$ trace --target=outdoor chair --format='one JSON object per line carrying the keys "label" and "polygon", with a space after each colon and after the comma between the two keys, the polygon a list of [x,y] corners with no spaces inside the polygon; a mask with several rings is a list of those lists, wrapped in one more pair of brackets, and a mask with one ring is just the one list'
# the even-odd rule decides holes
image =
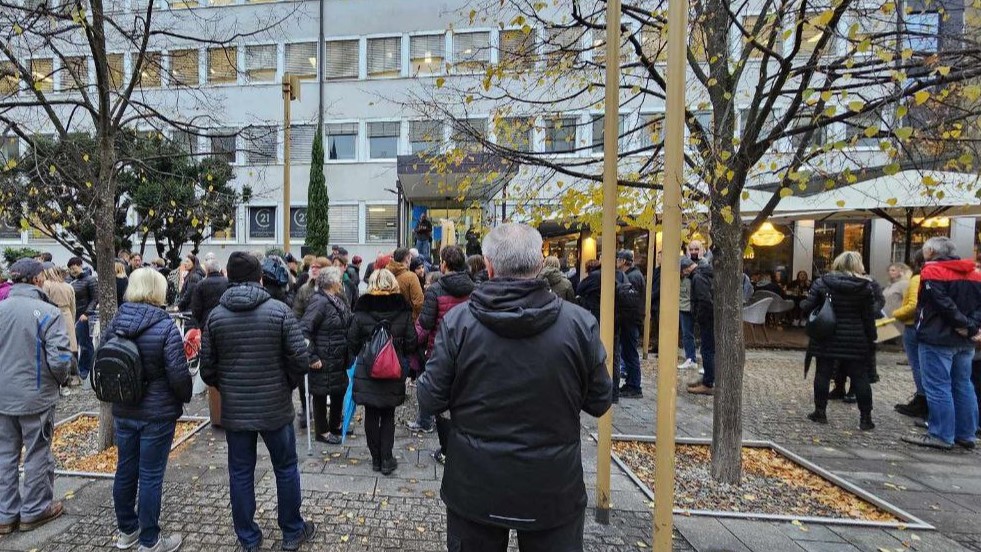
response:
{"label": "outdoor chair", "polygon": [[776,293],[765,290],[761,290],[754,292],[750,302],[751,304],[765,299],[772,299],[767,312],[771,321],[775,322],[780,319],[786,320],[786,318],[791,311],[793,311],[796,305],[792,299],[784,299]]}
{"label": "outdoor chair", "polygon": [[743,322],[749,325],[754,343],[758,343],[756,332],[756,326],[760,326],[763,332],[764,340],[768,342],[768,337],[765,324],[768,310],[773,301],[771,297],[767,297],[752,303],[744,307],[742,313]]}

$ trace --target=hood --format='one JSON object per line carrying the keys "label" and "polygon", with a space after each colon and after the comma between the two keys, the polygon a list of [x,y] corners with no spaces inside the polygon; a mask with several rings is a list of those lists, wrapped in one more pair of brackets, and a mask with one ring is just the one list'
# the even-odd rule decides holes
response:
{"label": "hood", "polygon": [[553,288],[561,283],[565,279],[565,275],[558,269],[553,267],[544,267],[540,275]]}
{"label": "hood", "polygon": [[401,293],[381,294],[370,294],[360,295],[355,304],[354,311],[357,312],[378,313],[389,312],[410,311],[411,307],[404,297]]}
{"label": "hood", "polygon": [[863,278],[835,272],[831,272],[822,277],[825,284],[835,293],[845,295],[871,295],[872,293],[870,280]]}
{"label": "hood", "polygon": [[439,283],[444,290],[450,295],[457,298],[469,296],[474,290],[476,286],[468,273],[464,272],[453,272],[444,275],[439,279]]}
{"label": "hood", "polygon": [[115,326],[118,332],[122,333],[125,337],[135,337],[168,317],[165,311],[158,307],[142,303],[123,303],[119,308],[115,321]]}
{"label": "hood", "polygon": [[711,264],[706,264],[704,265],[699,265],[693,273],[693,276],[706,278],[709,279],[714,279],[714,269]]}
{"label": "hood", "polygon": [[972,261],[967,259],[951,258],[942,258],[935,261],[931,261],[931,264],[952,272],[963,275],[967,275],[972,273],[976,270],[975,263]]}
{"label": "hood", "polygon": [[474,316],[486,327],[496,334],[506,338],[515,338],[542,333],[554,324],[562,306],[562,299],[551,293],[543,280],[535,279],[521,279],[495,278],[486,282],[474,291],[469,302],[469,307]]}
{"label": "hood", "polygon": [[241,312],[254,310],[263,303],[271,299],[270,295],[260,284],[252,282],[246,283],[234,284],[225,291],[220,300],[221,305],[234,312]]}
{"label": "hood", "polygon": [[393,273],[397,278],[401,274],[407,271],[407,267],[401,263],[398,263],[392,260],[385,268]]}
{"label": "hood", "polygon": [[39,300],[50,303],[49,299],[42,289],[30,284],[18,283],[20,284],[13,284],[10,288],[8,298],[17,297],[24,297],[32,299]]}

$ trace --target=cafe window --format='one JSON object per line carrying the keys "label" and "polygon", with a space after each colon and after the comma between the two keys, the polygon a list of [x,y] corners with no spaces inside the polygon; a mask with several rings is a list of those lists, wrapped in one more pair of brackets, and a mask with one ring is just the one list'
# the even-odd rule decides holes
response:
{"label": "cafe window", "polygon": [[935,237],[949,237],[950,231],[950,219],[946,217],[937,217],[924,220],[914,218],[914,227],[911,231],[911,246],[908,256],[906,249],[907,231],[899,225],[893,225],[892,246],[891,262],[902,262],[907,263],[911,261],[914,254],[919,250],[928,239]]}

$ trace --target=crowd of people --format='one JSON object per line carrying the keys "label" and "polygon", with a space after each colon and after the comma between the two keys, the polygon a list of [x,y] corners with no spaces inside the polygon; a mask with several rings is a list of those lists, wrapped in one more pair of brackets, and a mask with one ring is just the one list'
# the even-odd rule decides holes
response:
{"label": "crowd of people", "polygon": [[[138,401],[113,405],[118,461],[113,493],[118,530],[116,546],[154,552],[172,552],[182,545],[181,535],[161,533],[159,518],[167,460],[177,421],[193,393],[182,333],[167,308],[188,312],[187,325],[201,330],[200,377],[220,395],[234,530],[243,551],[259,550],[264,536],[256,521],[255,472],[259,437],[266,444],[276,480],[283,550],[296,550],[316,534],[316,525],[302,516],[295,424],[304,429],[309,415],[316,441],[338,446],[351,423],[342,407],[347,391],[364,410],[363,429],[374,471],[387,476],[399,469],[394,449],[396,410],[405,403],[409,387],[416,387],[418,410],[407,424],[411,432],[438,434],[433,459],[445,466],[441,495],[447,507],[448,549],[506,550],[509,530],[517,529],[521,545],[581,547],[586,499],[580,453],[580,411],[599,417],[616,401],[644,396],[638,346],[648,300],[657,324],[661,255],[652,277],[652,297],[629,249],[586,263],[583,277],[562,272],[559,258],[542,256],[542,236],[528,225],[504,224],[487,233],[476,256],[455,245],[440,247],[437,260],[413,247],[381,252],[361,270],[362,260],[337,246],[326,256],[233,252],[225,265],[212,256],[187,255],[173,271],[121,251],[113,269],[121,307],[101,332],[99,353],[92,342],[91,319],[97,316],[98,278],[76,257],[63,270],[45,259],[20,259],[9,268],[10,282],[0,289],[0,323],[9,330],[0,349],[0,375],[11,390],[0,397],[0,534],[35,528],[59,516],[64,508],[54,498],[50,439],[59,389],[100,371],[101,352],[111,340],[127,340],[139,354],[143,379]],[[867,275],[859,253],[846,252],[833,261],[832,270],[811,282],[798,275],[801,317],[820,312],[834,326],[811,334],[804,370],[816,359],[812,421],[827,424],[829,401],[857,402],[861,430],[871,430],[878,318],[891,316],[904,326],[903,338],[916,389],[912,399],[895,410],[920,419],[924,434],[902,438],[915,445],[945,449],[976,446],[981,371],[971,362],[981,338],[981,272],[973,261],[958,259],[951,240],[936,237],[925,244],[912,269],[899,264],[890,268],[891,283],[885,289]],[[686,387],[691,394],[715,393],[714,276],[711,254],[700,241],[690,241],[681,257],[680,326],[685,369],[701,366],[701,376]],[[603,262],[615,262],[613,378],[606,372],[606,352],[599,339],[601,268]],[[23,495],[17,490],[22,445],[26,477]],[[391,358],[398,359],[396,372],[384,371]],[[753,292],[747,277],[743,294]]]}

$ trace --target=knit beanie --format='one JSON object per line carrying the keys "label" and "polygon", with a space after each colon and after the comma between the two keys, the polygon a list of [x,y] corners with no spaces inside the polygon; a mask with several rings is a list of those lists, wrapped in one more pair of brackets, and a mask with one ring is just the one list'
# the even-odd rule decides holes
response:
{"label": "knit beanie", "polygon": [[262,270],[259,261],[254,255],[244,252],[236,251],[231,254],[226,267],[228,280],[232,283],[255,282],[260,282],[262,274]]}

